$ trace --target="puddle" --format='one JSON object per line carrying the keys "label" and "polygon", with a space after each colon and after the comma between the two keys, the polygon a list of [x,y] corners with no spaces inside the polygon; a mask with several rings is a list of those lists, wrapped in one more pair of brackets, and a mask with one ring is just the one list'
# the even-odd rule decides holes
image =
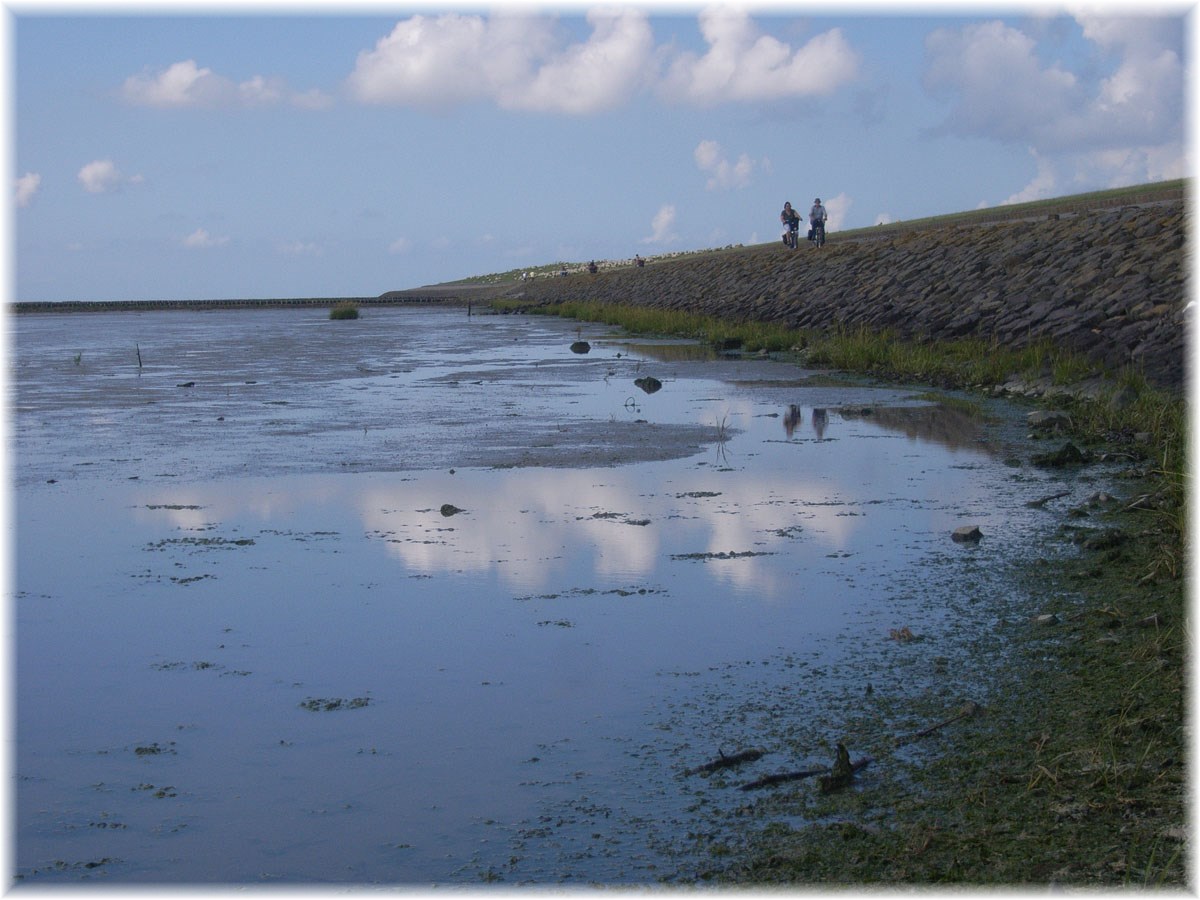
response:
{"label": "puddle", "polygon": [[[1027,499],[1083,488],[1052,473],[1004,464],[1021,429],[962,415],[894,389],[803,386],[803,374],[768,362],[646,359],[571,323],[417,310],[371,311],[354,333],[302,311],[31,316],[15,318],[16,870],[24,882],[530,884],[647,883],[690,871],[746,798],[737,781],[826,759],[834,742],[864,716],[900,729],[884,705],[985,680],[1003,650],[993,626],[1023,600],[1002,582],[1000,561],[1028,544],[1048,520]],[[729,774],[683,775],[716,755],[755,746],[766,756]],[[983,542],[957,545],[949,533],[964,523],[980,525]],[[132,341],[162,369],[138,374]],[[632,386],[647,374],[664,383],[652,396]],[[586,357],[568,347],[580,335],[593,343]],[[901,627],[921,640],[889,639]]]}

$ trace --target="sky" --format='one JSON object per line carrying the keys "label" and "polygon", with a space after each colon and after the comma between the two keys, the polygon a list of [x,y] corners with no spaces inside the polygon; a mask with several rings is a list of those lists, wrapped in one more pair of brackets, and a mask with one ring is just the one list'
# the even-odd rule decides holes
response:
{"label": "sky", "polygon": [[1191,172],[1188,105],[1192,17],[1186,5],[1005,7],[782,5],[372,5],[58,6],[28,2],[7,5],[11,193],[9,296],[19,301],[377,296],[386,291],[561,262],[619,259],[778,240],[784,201],[806,212],[818,196],[829,209],[829,231],[1188,176]]}

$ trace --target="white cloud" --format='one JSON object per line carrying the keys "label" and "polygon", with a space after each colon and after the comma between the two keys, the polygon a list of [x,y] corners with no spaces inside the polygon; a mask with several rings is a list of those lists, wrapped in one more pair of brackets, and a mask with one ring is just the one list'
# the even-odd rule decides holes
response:
{"label": "white cloud", "polygon": [[1037,43],[1029,34],[997,21],[935,31],[926,40],[925,88],[950,104],[940,132],[1026,145],[1037,170],[1027,185],[1003,201],[1010,204],[1078,191],[1183,177],[1188,169],[1183,129],[1185,76],[1181,57],[1184,28],[1182,17],[1078,15],[1074,18],[1092,53],[1072,72],[1061,63],[1043,64]]}
{"label": "white cloud", "polygon": [[388,248],[388,253],[392,255],[400,255],[408,253],[412,248],[412,243],[410,239],[406,237],[399,237],[390,244]]}
{"label": "white cloud", "polygon": [[125,79],[120,92],[123,99],[130,104],[158,108],[212,108],[233,107],[252,108],[289,103],[299,108],[322,109],[331,105],[331,100],[325,93],[315,89],[302,93],[293,93],[281,78],[256,75],[240,83],[198,65],[191,59],[174,63],[162,70],[145,72]]}
{"label": "white cloud", "polygon": [[113,161],[109,159],[91,161],[83,166],[77,174],[77,178],[87,193],[105,193],[115,191],[127,184],[139,184],[145,179],[140,175],[127,176],[123,175]]}
{"label": "white cloud", "polygon": [[20,209],[28,206],[39,189],[41,182],[41,174],[29,172],[15,179],[15,198],[16,204]]}
{"label": "white cloud", "polygon": [[429,17],[417,15],[402,21],[371,50],[361,52],[346,85],[351,96],[362,103],[406,105],[437,108],[486,99],[513,110],[585,114],[612,108],[624,101],[641,85],[653,50],[653,37],[644,15],[629,9],[610,12],[589,12],[587,19],[593,30],[587,41],[562,47],[550,19],[517,15],[499,15],[488,18],[451,14]]}
{"label": "white cloud", "polygon": [[198,67],[194,60],[184,60],[156,73],[147,72],[127,78],[122,87],[122,95],[126,101],[138,105],[165,108],[219,105],[223,97],[227,97],[234,88],[232,82],[213,73],[211,69]]}
{"label": "white cloud", "polygon": [[729,161],[718,143],[711,140],[704,140],[694,149],[694,158],[699,170],[711,174],[705,186],[709,190],[747,187],[758,164],[743,152],[734,164]]}
{"label": "white cloud", "polygon": [[823,204],[827,212],[827,231],[832,232],[842,229],[853,203],[852,199],[843,192],[833,197],[824,199]]}
{"label": "white cloud", "polygon": [[182,240],[182,245],[187,248],[196,249],[203,249],[222,246],[228,244],[231,239],[226,236],[212,236],[205,228],[198,228]]}
{"label": "white cloud", "polygon": [[[1034,39],[1020,30],[996,21],[934,31],[926,40],[927,65],[923,83],[931,93],[950,102],[949,112],[940,130],[954,134],[1027,144],[1040,154],[1130,147],[1158,147],[1182,141],[1184,67],[1173,45],[1182,30],[1181,19],[1143,17],[1125,18],[1078,16],[1083,35],[1102,59],[1087,61],[1076,75],[1058,63],[1043,65]],[[1116,68],[1106,77],[1093,76],[1105,56],[1117,56]]]}
{"label": "white cloud", "polygon": [[678,236],[672,231],[676,218],[676,209],[674,205],[664,204],[655,215],[652,220],[652,234],[641,241],[647,244],[663,244],[677,240]]}
{"label": "white cloud", "polygon": [[710,49],[704,54],[681,53],[671,62],[660,88],[665,97],[699,105],[828,95],[857,77],[859,59],[840,29],[832,29],[814,37],[798,49],[758,30],[744,10],[732,7],[704,11],[700,17],[701,32]]}
{"label": "white cloud", "polygon": [[653,36],[644,15],[629,9],[614,12],[588,12],[587,19],[594,31],[585,43],[571,45],[545,62],[527,85],[517,85],[515,90],[503,91],[499,97],[500,104],[508,108],[578,114],[592,113],[617,107],[643,85],[653,53]]}

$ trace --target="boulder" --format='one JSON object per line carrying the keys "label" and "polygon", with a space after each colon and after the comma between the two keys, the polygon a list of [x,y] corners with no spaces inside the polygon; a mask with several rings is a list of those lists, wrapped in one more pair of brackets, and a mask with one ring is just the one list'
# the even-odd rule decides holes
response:
{"label": "boulder", "polygon": [[982,533],[978,525],[969,525],[956,528],[951,535],[953,541],[960,543],[977,543],[982,537]]}
{"label": "boulder", "polygon": [[1056,410],[1039,410],[1028,413],[1027,418],[1027,423],[1031,428],[1039,430],[1062,430],[1071,427],[1071,418],[1067,413]]}

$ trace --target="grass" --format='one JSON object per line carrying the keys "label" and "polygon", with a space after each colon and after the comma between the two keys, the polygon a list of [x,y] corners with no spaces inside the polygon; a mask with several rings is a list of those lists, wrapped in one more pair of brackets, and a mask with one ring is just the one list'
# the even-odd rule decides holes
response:
{"label": "grass", "polygon": [[348,301],[342,301],[331,308],[329,316],[331,320],[348,320],[357,319],[359,316],[358,306],[352,302]]}

